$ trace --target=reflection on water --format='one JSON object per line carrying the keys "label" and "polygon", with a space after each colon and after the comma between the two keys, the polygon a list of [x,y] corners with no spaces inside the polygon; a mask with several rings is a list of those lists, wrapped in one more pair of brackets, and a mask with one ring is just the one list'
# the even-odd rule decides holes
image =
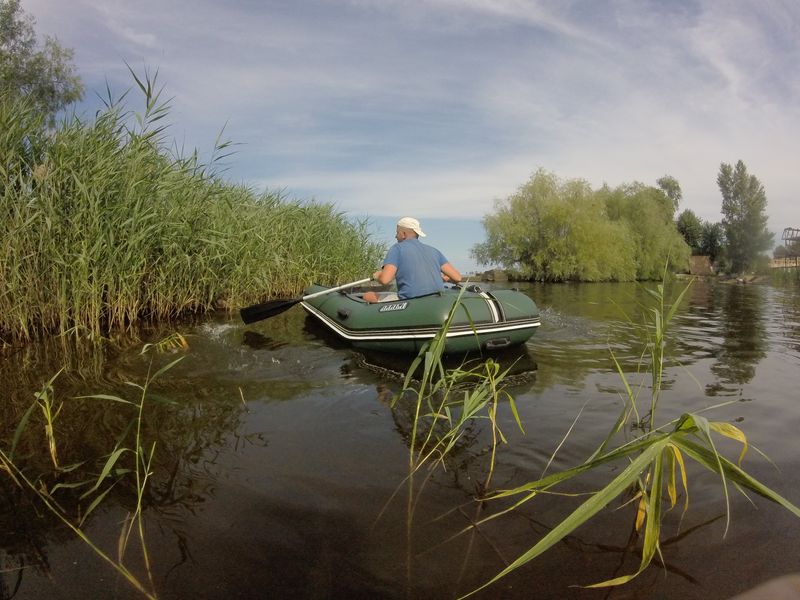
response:
{"label": "reflection on water", "polygon": [[[157,443],[154,474],[144,504],[156,588],[162,598],[298,597],[449,598],[480,585],[529,547],[576,506],[576,498],[542,495],[526,510],[495,521],[473,536],[455,535],[495,506],[473,502],[477,483],[485,478],[492,433],[487,422],[475,421],[444,468],[427,474],[410,510],[402,488],[407,476],[411,405],[393,402],[411,358],[357,354],[319,329],[299,307],[248,327],[228,316],[177,326],[191,345],[183,360],[154,384],[145,412],[144,437]],[[499,447],[493,484],[509,488],[539,476],[559,448],[548,472],[582,462],[604,438],[619,413],[621,385],[608,349],[613,349],[631,382],[648,382],[637,370],[641,348],[640,316],[647,286],[623,284],[521,285],[542,308],[542,327],[526,346],[495,356],[503,366],[513,365],[507,384],[526,430],[519,433],[507,405],[500,405],[500,425],[509,442]],[[669,364],[662,404],[666,419],[728,400],[750,400],[718,408],[709,417],[737,423],[782,468],[781,474],[756,456],[747,456],[747,470],[797,504],[800,468],[792,443],[800,424],[794,384],[800,364],[800,304],[796,290],[696,281],[688,292],[668,342]],[[769,577],[794,570],[800,523],[777,507],[755,500],[758,510],[739,498],[732,499],[733,527],[724,540],[724,506],[718,482],[702,473],[691,473],[690,511],[669,513],[665,522],[664,569],[654,566],[629,586],[600,593],[606,598],[726,598]],[[95,472],[118,440],[130,440],[131,408],[116,403],[73,399],[88,392],[132,397],[137,391],[126,382],[143,382],[150,364],[138,340],[96,346],[51,344],[2,349],[1,444],[9,449],[15,428],[44,382],[64,366],[54,388],[64,407],[56,426],[65,462],[87,460]],[[137,598],[61,524],[34,505],[2,473],[0,507],[0,592],[4,598]],[[599,592],[575,587],[634,571],[638,563],[629,511],[616,509],[583,526],[569,538],[477,598],[596,598]],[[122,517],[135,503],[134,487],[124,477],[89,519],[89,532],[113,552]],[[52,475],[40,416],[35,413],[18,447],[19,460],[31,471]],[[573,492],[597,489],[617,467],[590,475]],[[75,493],[64,493],[62,500],[70,510],[86,509]],[[145,341],[159,340],[172,328],[146,333]],[[159,356],[155,369],[176,358]],[[749,548],[746,565],[739,554],[742,546]],[[449,368],[462,364],[448,357]]]}
{"label": "reflection on water", "polygon": [[722,342],[716,357],[716,363],[711,370],[719,378],[719,385],[732,384],[740,385],[751,381],[755,374],[757,365],[765,356],[767,343],[766,336],[765,317],[763,311],[765,288],[758,286],[735,285],[726,296],[722,304],[721,334]]}
{"label": "reflection on water", "polygon": [[[470,353],[463,355],[444,355],[441,360],[445,369],[466,371],[476,368],[484,361],[489,358],[500,364],[507,373],[504,379],[506,384],[512,383],[519,384],[536,379],[537,366],[528,346],[523,345],[515,348],[508,348],[485,355],[478,353]],[[379,375],[385,379],[403,380],[415,359],[416,355],[404,355],[396,353],[387,353],[373,352],[365,353],[353,351],[351,360],[348,366],[343,369],[344,373],[351,374],[361,369],[368,370]],[[418,368],[412,375],[413,379],[419,377],[422,372],[423,366],[421,362]]]}

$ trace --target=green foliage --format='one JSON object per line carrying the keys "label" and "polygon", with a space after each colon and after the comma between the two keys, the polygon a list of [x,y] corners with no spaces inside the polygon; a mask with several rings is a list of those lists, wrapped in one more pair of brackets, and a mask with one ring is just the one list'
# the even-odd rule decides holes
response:
{"label": "green foliage", "polygon": [[[728,483],[732,483],[743,493],[751,491],[784,507],[800,518],[800,509],[785,498],[748,474],[740,466],[749,445],[741,430],[727,422],[711,422],[699,415],[686,413],[670,424],[608,452],[601,454],[578,466],[497,494],[492,499],[517,498],[511,511],[541,494],[552,493],[555,486],[591,470],[602,468],[608,470],[611,463],[620,462],[620,467],[611,471],[618,473],[604,488],[590,494],[586,500],[527,551],[518,557],[492,579],[466,596],[488,586],[542,554],[586,522],[599,514],[617,497],[624,496],[633,488],[637,490],[634,499],[636,528],[642,537],[641,560],[636,572],[586,586],[594,588],[623,585],[643,572],[660,553],[661,524],[666,511],[675,506],[680,492],[688,498],[686,459],[690,458],[706,469],[718,475],[728,505]],[[742,451],[737,464],[718,453],[712,433],[742,443]],[[503,511],[483,520],[480,525],[509,511]],[[684,504],[684,512],[688,507],[688,499]]]}
{"label": "green foliage", "polygon": [[72,50],[63,48],[55,39],[46,37],[42,48],[38,47],[34,28],[35,20],[20,9],[20,0],[0,0],[0,92],[6,91],[29,99],[51,126],[54,122],[54,116],[61,109],[82,97],[84,88],[80,79],[74,72],[71,63],[73,56]]}
{"label": "green foliage", "polygon": [[772,270],[771,266],[772,262],[770,256],[766,254],[759,254],[751,264],[751,270],[754,274],[763,275],[769,275]]}
{"label": "green foliage", "polygon": [[495,205],[495,212],[482,220],[488,241],[473,247],[472,254],[482,264],[499,264],[532,279],[544,281],[624,281],[657,278],[668,256],[676,264],[682,266],[688,259],[689,251],[672,223],[673,203],[662,190],[640,184],[622,186],[614,190],[605,187],[595,192],[582,180],[561,181],[553,174],[539,170],[514,195]]}
{"label": "green foliage", "polygon": [[703,225],[700,219],[689,209],[685,209],[678,217],[676,224],[678,230],[684,238],[684,240],[691,249],[693,255],[699,255],[701,252]]}
{"label": "green foliage", "polygon": [[595,199],[587,183],[576,180],[562,183],[552,174],[540,170],[507,201],[497,203],[495,214],[484,217],[483,222],[488,241],[473,248],[473,255],[483,264],[494,262],[519,271],[523,276],[543,281],[588,280],[630,280],[635,275],[632,266],[633,244],[628,232],[605,218],[603,204]]}
{"label": "green foliage", "polygon": [[[373,271],[384,249],[371,241],[365,223],[352,223],[331,205],[288,201],[279,193],[256,193],[244,187],[227,183],[208,173],[211,166],[199,164],[196,156],[173,156],[163,135],[168,106],[159,103],[153,80],[136,80],[145,97],[145,112],[133,115],[113,102],[90,123],[72,117],[48,135],[38,111],[30,100],[0,95],[0,216],[7,231],[0,244],[0,337],[29,339],[46,332],[75,332],[97,337],[113,329],[127,328],[141,319],[166,319],[188,311],[209,311],[221,306],[233,309],[273,295],[294,294],[310,282],[331,283],[351,280]],[[224,151],[228,145],[222,142],[215,150]]]}
{"label": "green foliage", "polygon": [[442,327],[430,342],[424,344],[407,370],[402,388],[391,403],[394,409],[410,400],[410,410],[413,414],[409,439],[409,473],[407,479],[409,503],[408,510],[410,528],[413,511],[414,478],[418,471],[427,465],[431,470],[437,465],[445,465],[447,459],[457,451],[460,442],[477,421],[489,421],[492,439],[487,478],[477,483],[481,494],[489,488],[494,468],[497,446],[506,439],[498,424],[497,417],[500,401],[507,402],[519,429],[524,430],[513,398],[506,390],[504,381],[510,369],[502,370],[500,365],[491,359],[479,360],[472,368],[465,362],[455,369],[447,369],[443,362],[447,333],[456,313],[467,310],[459,296],[453,304]]}
{"label": "green foliage", "polygon": [[681,269],[685,269],[690,255],[690,250],[673,224],[673,205],[667,196],[659,189],[639,183],[635,183],[610,190],[605,186],[598,193],[605,201],[609,218],[616,222],[625,223],[634,240],[635,248],[636,280],[656,280],[660,278],[664,265],[668,263]]}
{"label": "green foliage", "polygon": [[697,217],[693,211],[687,209],[681,213],[676,221],[676,227],[690,248],[693,255],[708,256],[711,262],[715,263],[723,252],[724,232],[721,224],[703,221]]}
{"label": "green foliage", "polygon": [[748,174],[745,164],[740,159],[734,167],[725,163],[721,164],[717,182],[723,198],[722,204],[723,224],[727,243],[726,251],[730,272],[741,273],[754,267],[759,255],[770,248],[773,240],[773,234],[768,231],[766,210],[767,200],[763,186],[755,176]]}
{"label": "green foliage", "polygon": [[708,256],[714,264],[722,254],[724,249],[725,234],[724,229],[721,223],[716,223],[704,222],[702,226],[701,234],[700,255]]}
{"label": "green foliage", "polygon": [[659,188],[667,197],[672,203],[672,207],[673,214],[678,209],[682,196],[682,191],[679,182],[673,176],[665,175],[657,180],[656,182]]}
{"label": "green foliage", "polygon": [[794,267],[788,268],[780,268],[770,269],[770,282],[774,285],[787,285],[800,283],[800,267]]}

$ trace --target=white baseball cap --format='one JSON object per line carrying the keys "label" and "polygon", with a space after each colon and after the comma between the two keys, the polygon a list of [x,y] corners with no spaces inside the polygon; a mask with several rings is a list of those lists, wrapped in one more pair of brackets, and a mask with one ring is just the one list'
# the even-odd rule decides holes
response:
{"label": "white baseball cap", "polygon": [[426,234],[422,230],[419,222],[417,219],[410,217],[402,217],[397,223],[397,227],[399,227],[413,230],[419,237],[426,237]]}

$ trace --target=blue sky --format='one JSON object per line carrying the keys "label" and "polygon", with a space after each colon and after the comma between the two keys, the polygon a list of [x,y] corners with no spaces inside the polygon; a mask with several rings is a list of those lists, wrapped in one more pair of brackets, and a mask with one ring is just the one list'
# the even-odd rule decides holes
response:
{"label": "blue sky", "polygon": [[[480,219],[542,167],[564,179],[585,179],[594,187],[639,181],[651,185],[666,173],[678,179],[684,193],[680,210],[689,208],[704,220],[719,221],[721,198],[715,180],[721,164],[742,160],[767,189],[769,226],[779,236],[784,226],[800,227],[797,198],[800,127],[800,4],[794,0],[658,0],[136,0],[22,0],[22,9],[35,18],[39,35],[51,35],[75,51],[74,62],[89,91],[81,109],[90,114],[107,82],[118,95],[134,85],[125,63],[138,72],[156,72],[171,103],[170,132],[177,144],[208,156],[221,129],[236,144],[236,154],[225,161],[227,178],[260,189],[282,189],[292,197],[330,202],[354,217],[371,216],[386,242],[392,242],[394,220],[403,215],[417,216],[435,244],[463,271],[476,268],[468,249],[484,238]],[[140,110],[139,97],[130,95],[128,108]]]}

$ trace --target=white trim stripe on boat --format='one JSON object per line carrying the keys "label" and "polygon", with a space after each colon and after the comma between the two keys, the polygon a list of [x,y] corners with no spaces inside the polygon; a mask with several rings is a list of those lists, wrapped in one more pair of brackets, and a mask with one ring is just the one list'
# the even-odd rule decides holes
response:
{"label": "white trim stripe on boat", "polygon": [[[300,302],[302,307],[343,338],[350,340],[406,340],[429,339],[433,338],[441,327],[432,327],[397,330],[373,330],[362,332],[356,332],[346,329],[326,314],[305,302]],[[533,329],[540,326],[540,319],[538,318],[490,324],[478,324],[473,327],[468,325],[451,327],[446,336],[447,338],[500,333],[528,329]]]}
{"label": "white trim stripe on boat", "polygon": [[487,304],[492,315],[493,322],[497,324],[501,320],[496,307],[494,299],[490,295],[485,292],[480,292],[480,296],[483,297]]}

